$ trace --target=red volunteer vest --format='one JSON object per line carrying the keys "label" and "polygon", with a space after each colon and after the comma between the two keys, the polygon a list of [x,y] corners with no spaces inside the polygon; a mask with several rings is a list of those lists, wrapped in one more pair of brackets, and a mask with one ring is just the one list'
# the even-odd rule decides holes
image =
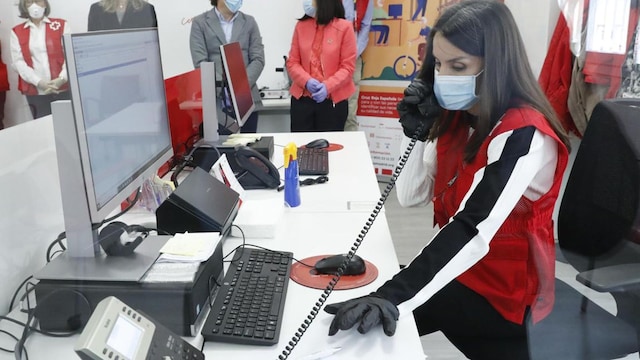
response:
{"label": "red volunteer vest", "polygon": [[364,18],[368,5],[370,0],[356,0],[355,3],[355,11],[354,28],[356,32],[360,31],[362,19]]}
{"label": "red volunteer vest", "polygon": [[[62,41],[62,37],[66,23],[63,19],[49,18],[50,22],[45,24],[46,30],[45,39],[50,69],[51,79],[57,78],[61,72],[64,64],[64,54]],[[33,60],[29,49],[30,27],[24,27],[24,23],[14,27],[13,30],[16,34],[19,42],[23,57],[29,67],[33,67]],[[35,85],[29,83],[19,77],[18,89],[25,95],[38,95],[38,91]],[[65,90],[69,87],[66,83],[61,90]]]}
{"label": "red volunteer vest", "polygon": [[434,211],[436,223],[442,228],[455,213],[472,183],[474,174],[487,164],[487,148],[492,139],[501,133],[531,125],[558,142],[558,159],[552,188],[535,202],[522,197],[491,241],[488,254],[456,279],[463,284],[486,298],[505,319],[518,324],[522,324],[526,307],[530,306],[533,323],[541,320],[551,312],[554,302],[555,248],[552,215],[568,157],[566,148],[541,114],[531,107],[509,109],[501,121],[481,146],[475,159],[470,163],[463,163],[464,149],[469,135],[469,126],[455,119],[448,131],[437,139],[437,175],[434,187]]}
{"label": "red volunteer vest", "polygon": [[0,91],[6,91],[10,90],[10,87],[8,79],[8,74],[6,65],[2,62],[1,57],[1,48],[0,51]]}

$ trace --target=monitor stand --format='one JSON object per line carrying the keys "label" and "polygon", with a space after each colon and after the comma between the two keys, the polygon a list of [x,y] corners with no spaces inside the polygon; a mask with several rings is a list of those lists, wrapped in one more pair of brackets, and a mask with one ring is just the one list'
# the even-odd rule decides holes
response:
{"label": "monitor stand", "polygon": [[80,281],[132,282],[139,282],[153,264],[159,255],[159,250],[171,236],[148,236],[135,250],[133,254],[126,256],[108,256],[102,253],[93,257],[72,257],[65,252],[55,258],[33,276],[39,280]]}

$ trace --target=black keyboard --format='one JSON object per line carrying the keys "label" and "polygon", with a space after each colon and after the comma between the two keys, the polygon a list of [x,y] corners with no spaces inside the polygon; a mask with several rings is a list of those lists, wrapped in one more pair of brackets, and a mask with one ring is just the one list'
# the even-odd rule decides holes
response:
{"label": "black keyboard", "polygon": [[326,149],[318,148],[310,148],[302,147],[298,149],[298,166],[300,175],[326,175],[329,173],[328,156],[328,152]]}
{"label": "black keyboard", "polygon": [[218,292],[208,317],[201,332],[206,341],[211,341],[244,344],[249,345],[272,345],[278,342],[287,289],[292,261],[292,253],[248,248],[237,249],[236,259],[231,262],[223,283]]}

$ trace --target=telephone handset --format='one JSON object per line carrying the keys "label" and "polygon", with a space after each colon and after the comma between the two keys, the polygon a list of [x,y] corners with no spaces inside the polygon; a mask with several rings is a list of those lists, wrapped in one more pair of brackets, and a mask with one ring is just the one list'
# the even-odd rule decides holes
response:
{"label": "telephone handset", "polygon": [[343,262],[337,270],[337,274],[332,277],[327,286],[305,319],[292,337],[288,344],[278,357],[279,360],[286,360],[317,315],[345,271],[380,212],[392,190],[395,185],[397,179],[405,165],[418,139],[418,136],[426,125],[421,122],[415,131],[407,148],[401,157],[393,172],[389,182],[383,191],[378,202],[372,211],[371,216],[368,218],[349,251]]}
{"label": "telephone handset", "polygon": [[235,159],[241,172],[237,176],[239,183],[246,189],[264,189],[262,188],[276,189],[280,184],[280,175],[276,167],[264,156],[256,150],[248,146],[238,146],[235,151]]}
{"label": "telephone handset", "polygon": [[104,360],[123,359],[134,360],[157,359],[186,359],[201,360],[205,359],[204,354],[199,350],[165,327],[130,307],[115,297],[111,296],[102,300],[96,307],[74,347],[74,351],[84,360]]}

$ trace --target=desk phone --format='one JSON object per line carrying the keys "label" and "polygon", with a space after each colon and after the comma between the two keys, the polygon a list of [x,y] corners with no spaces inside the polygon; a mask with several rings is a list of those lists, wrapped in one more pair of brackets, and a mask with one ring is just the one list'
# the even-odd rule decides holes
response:
{"label": "desk phone", "polygon": [[205,358],[202,352],[165,327],[137,311],[131,308],[117,298],[111,296],[102,300],[97,306],[87,323],[74,348],[75,352],[84,360],[130,360],[161,359],[165,360],[178,359],[200,360]]}

